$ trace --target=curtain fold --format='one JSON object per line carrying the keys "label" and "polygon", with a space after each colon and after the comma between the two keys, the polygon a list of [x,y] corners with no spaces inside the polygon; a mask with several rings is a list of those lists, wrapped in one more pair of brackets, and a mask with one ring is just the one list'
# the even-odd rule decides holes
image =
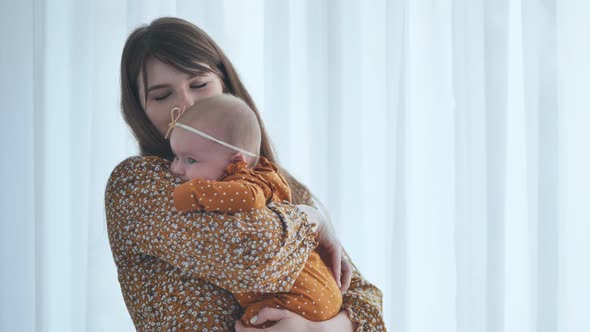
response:
{"label": "curtain fold", "polygon": [[231,59],[259,107],[283,166],[304,182],[329,209],[339,237],[364,276],[384,291],[384,316],[390,331],[440,332],[580,332],[590,330],[590,264],[587,257],[590,250],[590,172],[590,102],[588,98],[590,46],[588,39],[590,3],[572,0],[450,0],[438,1],[416,0],[293,0],[59,1],[29,0],[0,4],[2,115],[0,134],[5,146],[0,178],[4,188],[1,202],[0,257],[5,265],[0,270],[0,331],[128,331],[134,329],[121,295],[108,242],[102,196],[110,171],[123,159],[138,152],[136,145],[119,112],[119,62],[125,38],[134,28],[161,16],[178,16],[197,24],[211,35]]}

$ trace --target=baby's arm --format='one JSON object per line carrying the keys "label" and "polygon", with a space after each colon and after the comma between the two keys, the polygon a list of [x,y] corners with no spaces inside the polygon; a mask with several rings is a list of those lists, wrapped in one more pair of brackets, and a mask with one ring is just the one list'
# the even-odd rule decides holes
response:
{"label": "baby's arm", "polygon": [[247,211],[251,211],[265,207],[268,198],[265,192],[261,186],[252,182],[236,180],[228,181],[214,181],[199,179],[194,179],[176,187],[173,196],[175,208],[179,211],[185,212],[192,210],[212,212],[234,213]]}

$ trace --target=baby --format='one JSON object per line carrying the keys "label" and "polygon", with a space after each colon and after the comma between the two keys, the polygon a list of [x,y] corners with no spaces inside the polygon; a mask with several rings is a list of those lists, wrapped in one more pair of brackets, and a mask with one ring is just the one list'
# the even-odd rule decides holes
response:
{"label": "baby", "polygon": [[[258,209],[273,201],[291,201],[291,193],[287,181],[279,172],[277,166],[265,158],[258,156],[261,142],[261,135],[258,122],[254,113],[244,101],[230,95],[225,94],[201,100],[174,119],[175,112],[182,113],[177,109],[173,109],[173,118],[169,130],[171,146],[175,157],[170,170],[185,182],[177,187],[174,192],[174,203],[177,210],[182,211],[192,210],[225,213],[237,213]],[[342,296],[332,274],[322,261],[316,251],[310,254],[307,262],[288,293],[240,293],[234,295],[244,310],[244,314],[241,319],[245,326],[254,326],[249,322],[264,307],[276,307],[290,310],[312,321],[323,321],[334,317],[340,310],[342,303]],[[272,326],[272,322],[255,326],[261,328]]]}

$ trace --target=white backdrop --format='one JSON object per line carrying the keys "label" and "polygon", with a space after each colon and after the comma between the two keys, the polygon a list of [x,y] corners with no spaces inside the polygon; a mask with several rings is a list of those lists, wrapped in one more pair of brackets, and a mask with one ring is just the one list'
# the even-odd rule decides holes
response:
{"label": "white backdrop", "polygon": [[3,143],[0,242],[0,331],[129,331],[133,328],[123,302],[106,234],[102,195],[109,173],[118,162],[136,152],[135,144],[119,113],[119,60],[125,38],[133,28],[162,15],[179,16],[195,23],[211,34],[232,60],[260,108],[283,163],[329,207],[340,238],[365,276],[384,291],[384,313],[389,331],[418,332],[509,332],[590,331],[590,203],[590,60],[590,3],[582,0],[270,0],[86,1],[2,0],[0,7],[0,92],[2,96],[0,138]]}

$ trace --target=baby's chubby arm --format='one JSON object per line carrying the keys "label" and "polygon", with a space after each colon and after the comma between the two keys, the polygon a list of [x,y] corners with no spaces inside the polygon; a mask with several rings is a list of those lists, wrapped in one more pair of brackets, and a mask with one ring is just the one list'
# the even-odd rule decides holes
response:
{"label": "baby's chubby arm", "polygon": [[245,181],[234,180],[228,181],[216,181],[200,179],[193,179],[176,187],[173,196],[175,208],[179,211],[201,211],[212,212],[233,213],[251,211],[262,208],[266,205],[267,198],[262,188],[258,185]]}

